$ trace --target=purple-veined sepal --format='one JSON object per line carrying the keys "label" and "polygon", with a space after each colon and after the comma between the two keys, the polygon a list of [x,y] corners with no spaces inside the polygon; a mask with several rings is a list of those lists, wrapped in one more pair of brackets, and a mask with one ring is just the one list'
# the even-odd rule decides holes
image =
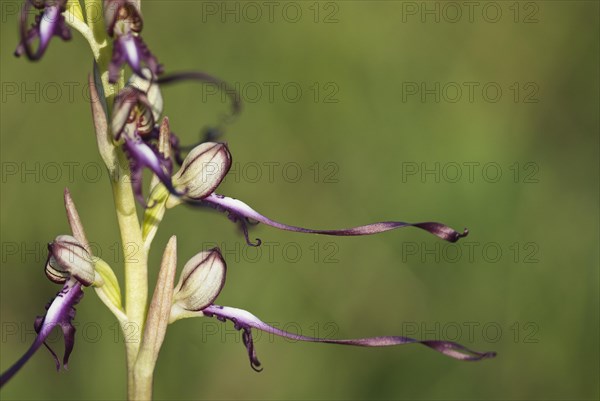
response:
{"label": "purple-veined sepal", "polygon": [[45,269],[46,276],[55,283],[59,284],[63,284],[71,277],[73,277],[84,286],[91,286],[96,280],[95,263],[90,254],[81,242],[72,236],[68,235],[59,235],[54,241],[48,244],[49,254]]}
{"label": "purple-veined sepal", "polygon": [[230,169],[232,163],[232,159],[227,145],[223,143],[206,142],[197,146],[188,154],[177,173],[173,177],[173,184],[182,192],[186,195],[182,197],[171,197],[166,207],[172,207],[180,202],[180,199],[196,202],[201,200],[210,195],[220,184]]}
{"label": "purple-veined sepal", "polygon": [[[40,59],[44,54],[53,36],[58,36],[64,40],[71,40],[71,33],[69,28],[62,13],[66,10],[66,0],[26,0],[21,11],[19,24],[20,42],[15,51],[17,57],[24,55],[29,59],[34,61]],[[41,11],[36,17],[32,25],[28,29],[28,16],[32,6]],[[37,49],[33,50],[33,44],[37,38],[39,41]]]}
{"label": "purple-veined sepal", "polygon": [[179,281],[173,292],[173,296],[172,317],[184,315],[188,312],[192,312],[199,311],[211,305],[220,293],[225,283],[226,277],[226,263],[218,248],[214,248],[209,250],[198,253],[186,263],[181,273]]}
{"label": "purple-veined sepal", "polygon": [[421,344],[454,359],[468,361],[476,361],[496,357],[496,352],[479,352],[471,350],[459,344],[450,341],[432,340],[421,340],[400,336],[386,336],[351,339],[330,339],[304,336],[287,332],[269,325],[265,323],[248,311],[236,308],[214,305],[210,305],[202,310],[203,315],[209,317],[215,317],[219,320],[224,322],[228,320],[232,322],[236,330],[242,330],[242,339],[247,351],[251,367],[256,371],[262,370],[260,361],[257,356],[252,337],[252,328],[271,334],[297,341],[324,343],[368,347],[383,347],[410,344]]}

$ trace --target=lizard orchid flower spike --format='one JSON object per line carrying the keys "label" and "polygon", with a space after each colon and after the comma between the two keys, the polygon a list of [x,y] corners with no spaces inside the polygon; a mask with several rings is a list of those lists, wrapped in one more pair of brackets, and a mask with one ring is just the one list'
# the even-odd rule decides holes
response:
{"label": "lizard orchid flower spike", "polygon": [[157,58],[152,54],[145,44],[140,35],[143,25],[142,17],[137,5],[131,0],[104,0],[105,21],[108,35],[114,39],[113,44],[113,54],[111,62],[108,69],[109,73],[109,81],[114,84],[119,78],[122,66],[127,63],[136,75],[143,76],[142,69],[143,65],[147,66],[152,73],[152,79],[163,72],[162,67],[158,62]]}
{"label": "lizard orchid flower spike", "polygon": [[62,283],[63,287],[46,307],[46,315],[36,318],[34,325],[37,335],[33,343],[24,355],[0,377],[0,386],[4,385],[12,376],[18,372],[21,368],[43,344],[50,351],[55,361],[57,370],[60,370],[60,363],[56,354],[45,341],[53,329],[58,326],[62,329],[65,343],[65,348],[62,363],[66,369],[69,357],[73,349],[74,344],[75,328],[72,323],[75,316],[75,307],[83,296],[82,286],[89,286],[94,283],[96,274],[91,256],[81,243],[72,236],[60,235],[48,246],[49,254],[45,270],[48,278],[55,283]]}
{"label": "lizard orchid flower spike", "polygon": [[[46,50],[52,37],[57,35],[64,40],[71,40],[71,33],[62,14],[66,9],[67,0],[26,0],[21,12],[19,25],[20,42],[15,52],[16,57],[24,55],[31,60],[38,60],[42,57]],[[27,27],[28,21],[28,17],[31,7],[37,8],[40,12],[29,29]],[[37,51],[32,48],[37,38],[39,41]]]}
{"label": "lizard orchid flower spike", "polygon": [[261,371],[261,364],[257,356],[252,335],[252,329],[256,329],[261,331],[297,341],[337,344],[367,347],[380,347],[410,344],[421,344],[454,359],[469,361],[475,361],[495,357],[495,352],[476,352],[454,342],[435,340],[421,340],[400,336],[388,336],[352,339],[329,339],[304,336],[287,332],[266,324],[250,312],[236,308],[215,305],[214,302],[225,284],[226,272],[226,264],[219,250],[215,248],[198,254],[189,260],[183,268],[179,282],[174,291],[170,322],[174,322],[180,319],[192,317],[214,317],[223,322],[232,321],[236,330],[242,330],[242,340],[247,351],[251,367],[257,371]]}
{"label": "lizard orchid flower spike", "polygon": [[[242,201],[232,198],[217,194],[214,191],[226,175],[231,165],[231,156],[226,145],[205,143],[192,150],[185,160],[181,168],[173,178],[174,186],[184,185],[185,191],[184,197],[172,193],[166,204],[168,209],[182,203],[198,207],[209,207],[218,211],[227,213],[230,220],[239,224],[248,245],[257,246],[261,245],[261,240],[257,238],[255,243],[249,239],[248,226],[252,221],[265,224],[282,230],[306,233],[336,236],[355,236],[370,235],[405,227],[415,227],[426,231],[446,241],[455,242],[469,234],[467,229],[460,233],[442,223],[432,222],[410,223],[395,221],[381,222],[344,229],[323,230],[305,228],[281,223],[273,220],[261,214]],[[213,162],[215,155],[219,155],[218,162]]]}
{"label": "lizard orchid flower spike", "polygon": [[[91,13],[84,14],[79,0],[25,0],[20,17],[20,42],[14,54],[36,60],[43,56],[52,37],[71,38],[69,26],[81,33],[90,45],[94,59],[94,73],[89,76],[92,114],[99,152],[109,172],[123,252],[132,244],[140,253],[124,261],[125,285],[124,299],[127,307],[123,307],[119,282],[111,267],[101,259],[93,256],[79,217],[69,193],[65,190],[65,204],[72,234],[58,236],[50,245],[44,272],[52,282],[63,285],[62,289],[47,306],[45,315],[35,320],[36,339],[24,355],[0,377],[0,387],[13,377],[43,344],[49,349],[59,369],[66,366],[74,345],[74,329],[75,306],[82,299],[84,287],[93,287],[99,298],[116,317],[125,334],[127,326],[140,328],[125,345],[127,353],[128,397],[133,400],[151,400],[154,370],[169,324],[183,318],[203,316],[233,322],[235,328],[242,331],[242,339],[253,369],[260,370],[261,364],[256,354],[252,330],[259,330],[293,340],[370,347],[421,344],[455,359],[473,361],[494,357],[494,353],[479,353],[453,342],[421,340],[398,336],[351,339],[330,339],[302,336],[281,330],[267,324],[248,311],[214,304],[225,283],[226,265],[219,250],[214,249],[196,254],[183,268],[178,285],[174,286],[177,263],[176,237],[172,236],[165,249],[152,300],[148,306],[148,257],[161,220],[168,209],[181,204],[223,212],[242,229],[247,245],[258,246],[262,240],[250,241],[248,225],[262,223],[279,229],[303,233],[339,236],[369,235],[409,226],[424,230],[446,241],[454,242],[467,235],[466,229],[461,233],[443,224],[434,222],[414,223],[387,221],[344,229],[312,229],[280,223],[261,214],[244,202],[215,193],[233,163],[227,145],[215,141],[241,110],[240,94],[224,81],[201,72],[194,71],[164,74],[158,60],[149,50],[140,36],[143,26],[139,0],[85,0],[85,6],[102,4],[104,21],[96,21]],[[204,131],[204,138],[195,146],[182,146],[178,137],[171,131],[168,117],[162,116],[163,102],[159,87],[189,81],[216,86],[230,99],[230,108],[215,125]],[[57,326],[63,331],[65,346],[62,362],[46,343],[49,334]],[[146,199],[142,179],[144,168],[152,172]],[[136,201],[145,207],[143,221],[138,220]],[[38,9],[33,25],[28,28],[28,12]],[[124,87],[125,64],[134,72]],[[131,185],[120,178],[131,176]],[[173,171],[174,164],[181,166],[177,172]]]}

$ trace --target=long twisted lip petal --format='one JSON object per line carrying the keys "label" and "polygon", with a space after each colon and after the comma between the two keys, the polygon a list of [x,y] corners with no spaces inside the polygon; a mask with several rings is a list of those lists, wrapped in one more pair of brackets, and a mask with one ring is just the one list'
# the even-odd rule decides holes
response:
{"label": "long twisted lip petal", "polygon": [[63,366],[67,368],[68,360],[74,345],[75,327],[71,324],[75,314],[74,306],[80,301],[83,296],[83,292],[80,283],[72,280],[67,282],[47,308],[46,315],[42,318],[37,318],[35,327],[37,335],[33,343],[23,356],[14,364],[0,376],[0,387],[4,386],[25,364],[42,345],[45,345],[50,351],[56,363],[57,369],[61,367],[55,352],[44,342],[56,326],[60,326],[63,332],[65,344],[65,348],[63,358]]}
{"label": "long twisted lip petal", "polygon": [[468,361],[476,361],[496,357],[496,352],[480,352],[474,351],[454,342],[437,340],[421,340],[400,336],[387,336],[351,339],[329,339],[305,336],[291,333],[276,328],[265,323],[248,311],[236,308],[215,305],[211,305],[202,310],[203,314],[209,317],[215,317],[222,321],[230,320],[234,323],[234,327],[238,330],[243,330],[243,341],[249,356],[251,367],[259,372],[261,364],[256,355],[251,333],[252,328],[271,334],[298,341],[325,343],[369,347],[383,347],[410,344],[421,344],[454,359]]}
{"label": "long twisted lip petal", "polygon": [[297,232],[336,236],[355,236],[370,235],[380,233],[399,228],[408,227],[415,227],[426,231],[444,240],[451,242],[455,242],[469,234],[466,228],[462,233],[458,232],[443,224],[435,222],[411,223],[392,221],[381,222],[360,226],[345,229],[325,230],[320,230],[304,228],[280,223],[270,219],[262,215],[240,200],[213,193],[198,202],[186,201],[190,204],[195,205],[204,205],[228,213],[231,220],[235,222],[239,222],[249,245],[260,245],[261,241],[258,238],[256,244],[251,243],[248,236],[247,224],[249,219],[283,230]]}

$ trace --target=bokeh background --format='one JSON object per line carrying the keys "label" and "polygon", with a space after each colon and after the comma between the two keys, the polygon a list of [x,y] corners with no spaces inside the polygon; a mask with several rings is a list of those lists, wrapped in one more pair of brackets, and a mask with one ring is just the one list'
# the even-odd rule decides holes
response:
{"label": "bokeh background", "polygon": [[[410,228],[364,238],[333,238],[295,234],[258,226],[252,234],[271,244],[260,252],[247,247],[234,226],[222,215],[180,207],[167,214],[151,253],[151,275],[154,279],[163,245],[174,232],[178,237],[180,265],[204,247],[220,245],[228,261],[228,282],[217,302],[247,309],[268,321],[302,334],[347,337],[399,334],[455,340],[479,351],[497,350],[498,358],[477,363],[461,363],[417,345],[383,349],[366,349],[291,342],[262,335],[255,344],[265,370],[259,375],[251,370],[239,336],[230,325],[204,319],[182,321],[170,326],[155,375],[156,399],[556,399],[599,399],[599,352],[599,183],[599,3],[594,1],[483,2],[471,9],[463,3],[382,1],[274,2],[272,14],[263,2],[143,1],[144,39],[169,71],[201,69],[239,86],[245,99],[243,115],[229,128],[226,137],[237,165],[218,191],[242,199],[269,216],[293,224],[324,228],[344,227],[382,220],[440,221],[472,232],[460,245],[448,245],[422,231]],[[122,280],[122,261],[110,187],[95,148],[85,84],[92,57],[78,33],[69,44],[54,40],[40,64],[12,57],[17,38],[15,3],[2,1],[1,110],[1,370],[8,368],[33,341],[33,320],[58,288],[44,277],[45,243],[67,230],[61,193],[68,185],[80,210],[88,235]],[[76,316],[79,329],[69,371],[56,373],[50,355],[42,349],[0,394],[3,399],[122,399],[126,393],[124,346],[113,319],[92,291],[87,291]],[[208,87],[192,84],[164,89],[165,111],[184,143],[198,139],[202,128],[215,123],[228,104]],[[58,333],[51,342],[62,352]]]}

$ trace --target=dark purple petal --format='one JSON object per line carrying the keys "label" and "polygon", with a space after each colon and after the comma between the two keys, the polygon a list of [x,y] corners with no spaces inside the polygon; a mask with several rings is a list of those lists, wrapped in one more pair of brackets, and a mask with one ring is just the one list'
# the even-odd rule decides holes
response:
{"label": "dark purple petal", "polygon": [[[65,40],[71,39],[71,33],[62,14],[65,9],[66,0],[61,1],[49,2],[45,4],[39,3],[34,4],[31,0],[27,0],[22,9],[20,17],[20,42],[14,54],[18,57],[24,54],[31,60],[39,60],[45,52],[52,37],[58,36]],[[35,20],[31,27],[27,30],[27,17],[32,5],[43,9],[39,15],[35,17]],[[40,38],[37,50],[32,50],[32,44],[36,38]]]}
{"label": "dark purple petal", "polygon": [[187,152],[203,142],[215,142],[223,133],[225,125],[230,123],[241,111],[242,106],[241,97],[237,90],[226,82],[203,72],[195,71],[174,73],[168,75],[164,75],[157,79],[157,83],[162,84],[167,84],[190,81],[197,81],[201,83],[206,83],[215,86],[229,96],[231,103],[231,110],[229,115],[222,117],[218,127],[209,127],[204,129],[203,137],[198,143],[194,143],[190,145],[180,145],[179,139],[172,133],[171,145],[174,151],[175,159],[180,166],[184,158],[181,152]]}
{"label": "dark purple petal", "polygon": [[460,233],[443,224],[434,222],[414,223],[409,223],[393,221],[375,223],[367,225],[354,227],[346,229],[328,230],[318,230],[305,228],[283,224],[272,220],[260,214],[242,201],[213,193],[202,200],[197,202],[186,200],[190,204],[202,205],[211,207],[220,211],[227,212],[230,219],[240,224],[249,245],[260,246],[260,240],[255,244],[251,243],[248,236],[247,227],[250,219],[283,230],[306,233],[337,236],[358,236],[375,234],[399,228],[408,227],[414,227],[422,229],[440,238],[450,242],[455,242],[469,233],[467,229]]}
{"label": "dark purple petal", "polygon": [[137,75],[144,77],[142,70],[142,65],[145,64],[151,71],[154,77],[162,73],[162,67],[158,62],[157,58],[152,54],[143,41],[140,36],[131,32],[118,36],[113,43],[113,54],[111,62],[109,66],[109,81],[114,84],[119,78],[119,71],[126,62]]}
{"label": "dark purple petal", "polygon": [[261,364],[256,355],[252,339],[251,329],[253,328],[268,333],[298,341],[325,343],[369,347],[383,347],[408,344],[421,344],[452,358],[459,360],[474,361],[496,357],[496,352],[487,352],[483,353],[474,351],[454,342],[435,340],[420,340],[399,336],[388,336],[352,339],[329,339],[304,336],[287,332],[276,328],[265,323],[249,312],[241,309],[212,305],[202,311],[208,317],[215,317],[222,321],[231,320],[237,330],[243,330],[243,341],[249,356],[251,367],[258,372]]}
{"label": "dark purple petal", "polygon": [[24,365],[39,348],[43,344],[49,349],[55,360],[58,369],[60,368],[60,364],[56,355],[52,349],[45,343],[45,340],[56,326],[60,326],[63,332],[65,343],[65,349],[63,359],[63,367],[67,367],[69,357],[73,348],[74,343],[75,329],[71,322],[75,316],[75,311],[74,306],[80,301],[83,296],[83,292],[81,288],[81,284],[73,280],[69,280],[64,286],[54,299],[47,307],[47,311],[44,317],[37,318],[34,327],[38,334],[32,345],[18,361],[0,376],[0,387],[7,383]]}
{"label": "dark purple petal", "polygon": [[132,184],[136,199],[146,208],[146,203],[143,195],[142,186],[142,173],[144,168],[150,169],[158,178],[161,182],[170,192],[176,196],[180,196],[184,195],[175,189],[171,180],[169,168],[170,168],[170,160],[163,158],[158,150],[141,140],[138,136],[131,138],[125,135],[125,141],[123,145],[125,151],[130,161]]}

